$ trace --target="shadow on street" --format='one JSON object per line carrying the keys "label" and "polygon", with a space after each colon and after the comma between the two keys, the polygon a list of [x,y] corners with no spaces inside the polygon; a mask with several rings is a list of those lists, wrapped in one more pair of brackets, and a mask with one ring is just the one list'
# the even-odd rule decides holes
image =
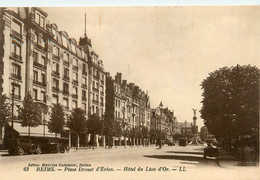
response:
{"label": "shadow on street", "polygon": [[203,152],[187,152],[173,151],[167,151],[167,153],[171,153],[182,154],[190,154],[203,155]]}

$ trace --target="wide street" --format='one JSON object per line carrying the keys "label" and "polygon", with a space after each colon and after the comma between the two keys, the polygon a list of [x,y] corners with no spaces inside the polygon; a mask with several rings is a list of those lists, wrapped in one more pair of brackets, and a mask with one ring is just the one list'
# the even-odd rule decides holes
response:
{"label": "wide street", "polygon": [[[68,153],[32,155],[14,156],[10,156],[4,153],[0,158],[0,166],[1,172],[5,172],[3,177],[8,178],[10,174],[21,176],[32,176],[37,175],[37,177],[45,179],[48,176],[56,176],[64,175],[68,178],[78,176],[91,177],[104,176],[108,177],[116,175],[119,179],[123,175],[131,179],[133,176],[147,175],[152,178],[158,176],[167,178],[168,177],[182,176],[182,178],[188,178],[191,174],[195,179],[212,172],[224,172],[226,177],[233,172],[239,173],[243,173],[244,169],[248,173],[252,175],[259,169],[252,167],[237,167],[234,162],[224,163],[220,162],[220,166],[218,166],[213,159],[203,159],[203,146],[188,146],[184,147],[174,146],[165,146],[161,149],[159,149],[154,146],[146,147],[141,146],[139,147],[126,147],[128,148],[121,147],[110,149],[99,148],[94,150],[86,148],[77,150],[73,149]],[[47,164],[44,167],[43,164]]]}

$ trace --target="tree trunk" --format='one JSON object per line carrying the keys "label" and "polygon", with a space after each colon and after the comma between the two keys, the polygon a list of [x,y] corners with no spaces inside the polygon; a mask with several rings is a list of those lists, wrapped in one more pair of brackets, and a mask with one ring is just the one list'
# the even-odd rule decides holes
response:
{"label": "tree trunk", "polygon": [[124,146],[126,149],[126,136],[124,136]]}
{"label": "tree trunk", "polygon": [[79,136],[80,135],[76,134],[76,150],[78,150],[78,146]]}
{"label": "tree trunk", "polygon": [[30,141],[30,126],[28,126],[28,135]]}

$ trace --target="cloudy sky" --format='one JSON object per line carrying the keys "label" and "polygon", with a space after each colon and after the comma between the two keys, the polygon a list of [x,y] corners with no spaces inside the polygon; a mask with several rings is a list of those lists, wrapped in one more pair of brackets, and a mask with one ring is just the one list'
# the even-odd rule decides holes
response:
{"label": "cloudy sky", "polygon": [[[48,19],[51,23],[56,23],[59,30],[65,30],[69,35],[78,41],[80,36],[84,36],[84,14],[87,13],[87,36],[92,39],[92,43],[94,51],[99,54],[104,63],[106,71],[110,72],[113,77],[118,72],[123,72],[123,78],[138,85],[145,91],[147,90],[150,96],[152,107],[156,107],[162,101],[164,106],[174,110],[179,122],[192,121],[193,113],[192,108],[200,110],[201,106],[201,97],[202,91],[200,85],[203,79],[207,77],[208,73],[225,66],[231,66],[247,64],[255,65],[259,67],[260,47],[260,7],[254,6],[227,6],[225,7],[107,7],[97,8],[93,7],[89,8],[42,8],[49,14]],[[200,127],[204,124],[198,112],[198,123]]]}

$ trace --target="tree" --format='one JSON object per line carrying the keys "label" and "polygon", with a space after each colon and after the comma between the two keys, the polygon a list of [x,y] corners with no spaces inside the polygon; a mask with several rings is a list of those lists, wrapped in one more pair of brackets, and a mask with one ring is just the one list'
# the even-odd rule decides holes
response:
{"label": "tree", "polygon": [[24,99],[22,103],[23,105],[23,106],[19,108],[19,111],[18,118],[22,120],[21,125],[21,126],[26,127],[28,127],[28,131],[29,137],[30,139],[30,127],[37,127],[41,122],[41,112],[39,107],[38,104],[35,103],[30,93],[31,92],[27,92]]}
{"label": "tree", "polygon": [[[120,136],[121,138],[122,132],[122,127],[120,123],[121,122],[115,121],[113,123],[114,132],[113,130],[114,133],[113,136],[118,137],[119,141],[121,141]],[[121,142],[120,143],[121,145]]]}
{"label": "tree", "polygon": [[102,134],[103,132],[104,127],[104,123],[102,119],[96,114],[92,114],[87,121],[87,132],[91,134],[92,134],[91,139],[92,145],[94,149],[94,136],[92,135],[98,134]]}
{"label": "tree", "polygon": [[58,133],[62,133],[64,130],[65,121],[63,108],[62,107],[60,104],[55,104],[53,108],[52,109],[50,120],[48,123],[49,132],[55,133],[55,136],[56,138]]}
{"label": "tree", "polygon": [[124,137],[124,145],[126,148],[127,143],[126,138],[129,138],[130,136],[130,131],[127,127],[126,129],[124,129],[122,133]]}
{"label": "tree", "polygon": [[[141,130],[142,138],[149,139],[150,137],[149,131],[147,127],[143,126],[142,125]],[[144,144],[143,143],[143,145],[144,145]]]}
{"label": "tree", "polygon": [[9,118],[11,115],[11,107],[9,103],[8,104],[6,95],[0,95],[0,124],[3,125],[7,123]]}
{"label": "tree", "polygon": [[78,145],[79,135],[80,135],[86,132],[87,128],[87,121],[85,115],[85,111],[79,108],[74,108],[72,112],[68,119],[68,120],[67,124],[70,130],[77,135],[77,138],[76,149],[78,149]]}
{"label": "tree", "polygon": [[238,65],[230,68],[224,67],[210,73],[208,77],[204,79],[201,85],[203,90],[202,98],[203,97],[202,102],[203,106],[201,110],[201,118],[203,118],[205,126],[208,128],[209,132],[213,134],[217,138],[225,138],[236,137],[243,134],[247,134],[250,129],[258,127],[259,125],[258,118],[259,120],[259,70],[257,67],[248,65],[244,66]]}

